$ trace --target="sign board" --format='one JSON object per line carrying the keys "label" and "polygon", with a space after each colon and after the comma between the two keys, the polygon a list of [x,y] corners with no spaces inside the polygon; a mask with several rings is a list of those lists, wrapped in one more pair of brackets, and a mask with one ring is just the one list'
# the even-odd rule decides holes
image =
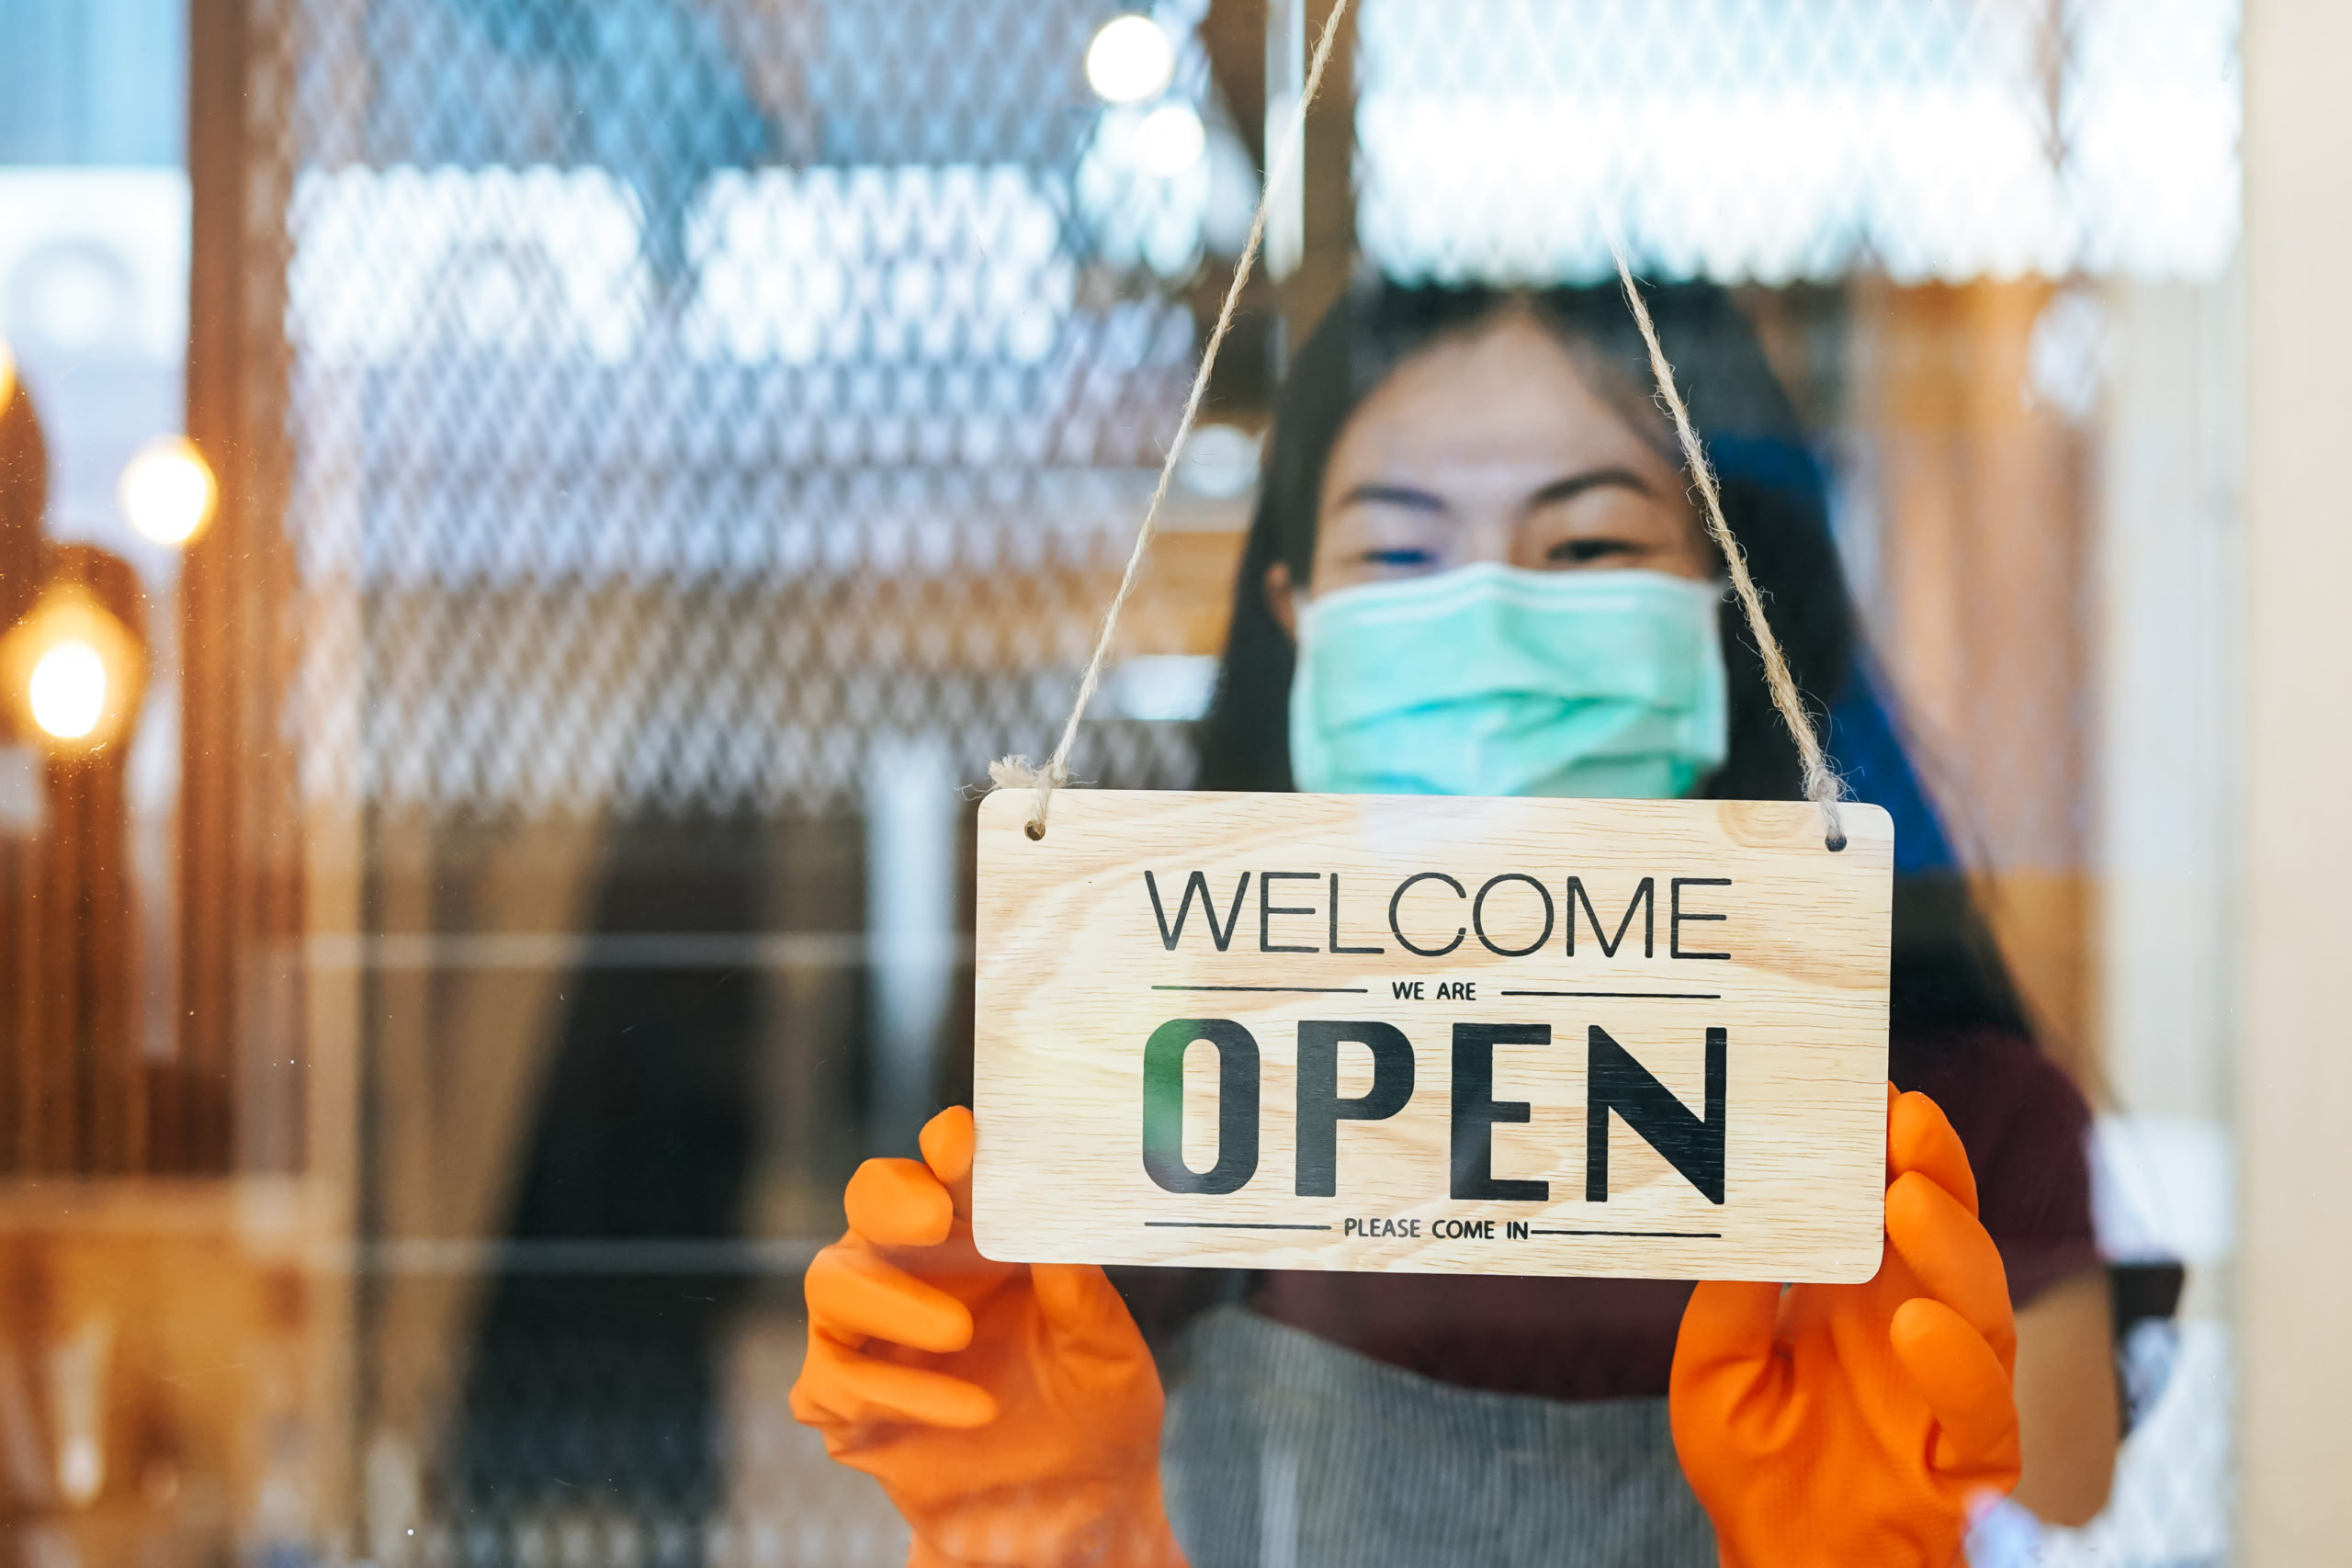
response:
{"label": "sign board", "polygon": [[1883,809],[1844,806],[1845,849],[1826,848],[1821,809],[1808,803],[1250,795],[1060,790],[1042,839],[1026,836],[1027,792],[998,792],[981,804],[978,855],[975,1233],[981,1252],[999,1260],[1852,1282],[1874,1274],[1881,1255],[1893,830]]}

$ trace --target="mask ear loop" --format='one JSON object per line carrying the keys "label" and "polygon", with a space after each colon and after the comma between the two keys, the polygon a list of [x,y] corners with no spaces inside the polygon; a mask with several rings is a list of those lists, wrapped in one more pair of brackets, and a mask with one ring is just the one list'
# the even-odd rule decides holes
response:
{"label": "mask ear loop", "polygon": [[1296,164],[1307,112],[1316,97],[1350,0],[1336,0],[1318,39],[1298,102],[1263,186],[1252,225],[1184,405],[1175,437],[1169,446],[1159,479],[1117,588],[1104,615],[1091,658],[1081,677],[1071,711],[1053,753],[1043,764],[1032,764],[1025,756],[1010,756],[990,763],[989,775],[996,788],[1033,788],[1036,796],[1023,830],[1031,840],[1043,840],[1052,793],[1070,782],[1068,764],[1080,720],[1099,685],[1118,620],[1138,578],[1140,566],[1155,533],[1175,467],[1195,422],[1217,354],[1227,335],[1262,243],[1272,197]]}
{"label": "mask ear loop", "polygon": [[1825,820],[1824,847],[1835,853],[1848,847],[1838,807],[1845,795],[1844,783],[1831,767],[1807,715],[1779,642],[1770,628],[1743,551],[1723,513],[1717,479],[1699,441],[1649,312],[1632,275],[1623,248],[1612,233],[1609,241],[1623,294],[1644,340],[1659,392],[1669,412],[1688,467],[1702,497],[1707,532],[1723,557],[1747,626],[1762,657],[1769,692],[1798,750],[1803,768],[1805,797],[1821,807]]}

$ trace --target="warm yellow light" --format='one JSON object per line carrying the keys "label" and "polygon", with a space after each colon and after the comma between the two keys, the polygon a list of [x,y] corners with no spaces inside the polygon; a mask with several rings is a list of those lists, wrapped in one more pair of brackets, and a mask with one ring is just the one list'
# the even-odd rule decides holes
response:
{"label": "warm yellow light", "polygon": [[125,467],[119,479],[118,499],[125,515],[141,536],[162,545],[179,546],[189,542],[209,521],[218,499],[217,485],[210,469],[194,445],[183,436],[158,436],[142,446]]}
{"label": "warm yellow light", "polygon": [[95,730],[105,713],[107,683],[105,662],[98,650],[88,642],[74,640],[58,643],[44,651],[36,663],[28,683],[28,697],[34,719],[43,731],[60,739],[80,739]]}
{"label": "warm yellow light", "polygon": [[[38,734],[58,753],[71,758],[96,753],[122,739],[136,716],[145,682],[146,653],[129,626],[98,602],[88,584],[67,579],[45,587],[33,607],[0,637],[0,699],[14,711],[19,734]],[[65,547],[62,553],[89,552],[86,547]]]}
{"label": "warm yellow light", "polygon": [[17,364],[12,349],[5,338],[0,338],[0,412],[5,412],[13,395],[17,379]]}
{"label": "warm yellow light", "polygon": [[1175,62],[1174,51],[1166,32],[1149,17],[1128,14],[1110,20],[1098,31],[1089,48],[1085,62],[1087,80],[1100,96],[1114,104],[1139,103],[1159,96],[1172,79]]}

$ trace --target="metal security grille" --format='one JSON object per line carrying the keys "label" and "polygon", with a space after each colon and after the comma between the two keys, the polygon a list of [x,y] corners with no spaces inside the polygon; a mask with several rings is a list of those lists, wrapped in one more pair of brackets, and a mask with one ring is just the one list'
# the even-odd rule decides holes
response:
{"label": "metal security grille", "polygon": [[1827,7],[1778,0],[1702,0],[1662,13],[1635,0],[1371,0],[1363,9],[1358,106],[1363,166],[1360,229],[1365,250],[1386,271],[1419,276],[1540,278],[1607,276],[1606,224],[1622,235],[1637,265],[1662,275],[1780,284],[1879,271],[1899,282],[2082,273],[2211,278],[2229,264],[2238,231],[2233,0],[1866,0]]}
{"label": "metal security grille", "polygon": [[[1108,4],[497,4],[488,0],[386,0],[297,7],[309,86],[288,121],[292,478],[287,521],[310,600],[300,726],[307,792],[376,802],[719,811],[826,808],[848,796],[874,736],[939,731],[973,778],[988,757],[1048,742],[1193,360],[1193,317],[1160,275],[1186,276],[1202,254],[1199,179],[1119,177],[1118,118],[1087,90],[1081,62]],[[1085,771],[1110,783],[1175,783],[1189,770],[1182,732],[1114,723],[1090,735]]]}
{"label": "metal security grille", "polygon": [[[1108,3],[883,7],[853,1],[560,0],[288,0],[293,108],[284,124],[292,460],[287,515],[309,600],[296,726],[310,794],[379,801],[732,810],[842,805],[876,736],[937,729],[966,765],[1047,740],[1194,354],[1193,314],[1172,294],[1207,252],[1210,157],[1167,179],[1137,167],[1131,116],[1089,93],[1080,62]],[[1396,275],[1540,280],[1605,273],[1604,220],[1652,273],[1757,282],[2216,276],[2235,244],[2233,10],[2224,0],[2014,6],[1897,0],[1826,10],[1724,0],[1671,17],[1629,4],[1367,0],[1357,51],[1359,229],[1367,263]],[[1109,784],[1175,783],[1189,770],[1182,728],[1119,723],[1089,730],[1080,772]],[[2098,330],[2064,310],[2032,326],[2029,371],[2059,389],[2082,381]],[[1176,90],[1219,117],[1200,48],[1187,46]]]}

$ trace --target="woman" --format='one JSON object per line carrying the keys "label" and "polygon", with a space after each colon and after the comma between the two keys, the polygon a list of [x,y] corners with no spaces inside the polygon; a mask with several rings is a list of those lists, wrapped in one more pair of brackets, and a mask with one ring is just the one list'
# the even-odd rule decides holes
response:
{"label": "woman", "polygon": [[[1009,1390],[971,1433],[1050,1430],[1055,1411],[1102,1416],[1076,1471],[1049,1437],[1005,1472],[974,1467],[938,1428],[899,1453],[872,1440],[894,1407],[886,1390],[845,1426],[844,1404],[989,1340],[1004,1280],[954,1250],[956,1133],[940,1128],[943,1158],[852,1185],[853,1237],[947,1240],[935,1253],[852,1248],[811,1270],[812,1364],[796,1403],[845,1458],[892,1479],[920,1453],[964,1477],[936,1485],[1050,1498],[1046,1560],[1078,1550],[1064,1527],[1092,1510],[1148,1517],[1164,1474],[1174,1533],[1196,1568],[1239,1562],[1707,1562],[1804,1559],[1852,1515],[1919,1519],[1917,1561],[1935,1561],[1972,1485],[1937,1470],[1973,1416],[1936,1400],[1934,1366],[1905,1349],[1905,1314],[1945,1300],[1984,1332],[1965,1356],[2007,1349],[2014,1306],[2015,1416],[1999,1411],[2022,1459],[2017,1498],[2058,1523],[2086,1519],[2105,1499],[2117,1420],[2103,1281],[2090,1241],[2082,1100],[2032,1044],[2012,989],[1867,680],[1826,521],[1824,491],[1788,400],[1726,295],[1693,287],[1647,296],[1723,484],[1724,502],[1802,690],[1832,706],[1831,750],[1899,827],[1891,1075],[1908,1096],[1891,1123],[1890,1262],[1874,1286],[1754,1291],[1661,1281],[1138,1270],[1121,1283],[1168,1386],[1162,1468],[1136,1461],[1136,1424],[1157,1411],[1099,1276],[1035,1269],[1025,1340],[1069,1352],[962,1367],[972,1387]],[[1277,410],[1266,476],[1238,586],[1223,681],[1202,734],[1204,787],[1229,789],[1793,798],[1799,766],[1697,513],[1632,319],[1613,289],[1513,293],[1373,286],[1349,296],[1302,348]],[[1775,1354],[1815,1404],[1744,1449],[1739,1435]],[[1922,1242],[1897,1208],[1922,1178],[1940,1183],[1942,1242]],[[1119,1559],[1167,1558],[1174,1548],[1148,1530],[1120,1537]],[[925,1504],[892,1484],[933,1551],[952,1529],[923,1530]],[[1761,1322],[1763,1352],[1743,1364],[1731,1344]],[[939,1301],[906,1293],[907,1264],[942,1288]],[[1794,1487],[1813,1511],[1781,1518]],[[1903,1430],[1936,1455],[1905,1457]]]}

